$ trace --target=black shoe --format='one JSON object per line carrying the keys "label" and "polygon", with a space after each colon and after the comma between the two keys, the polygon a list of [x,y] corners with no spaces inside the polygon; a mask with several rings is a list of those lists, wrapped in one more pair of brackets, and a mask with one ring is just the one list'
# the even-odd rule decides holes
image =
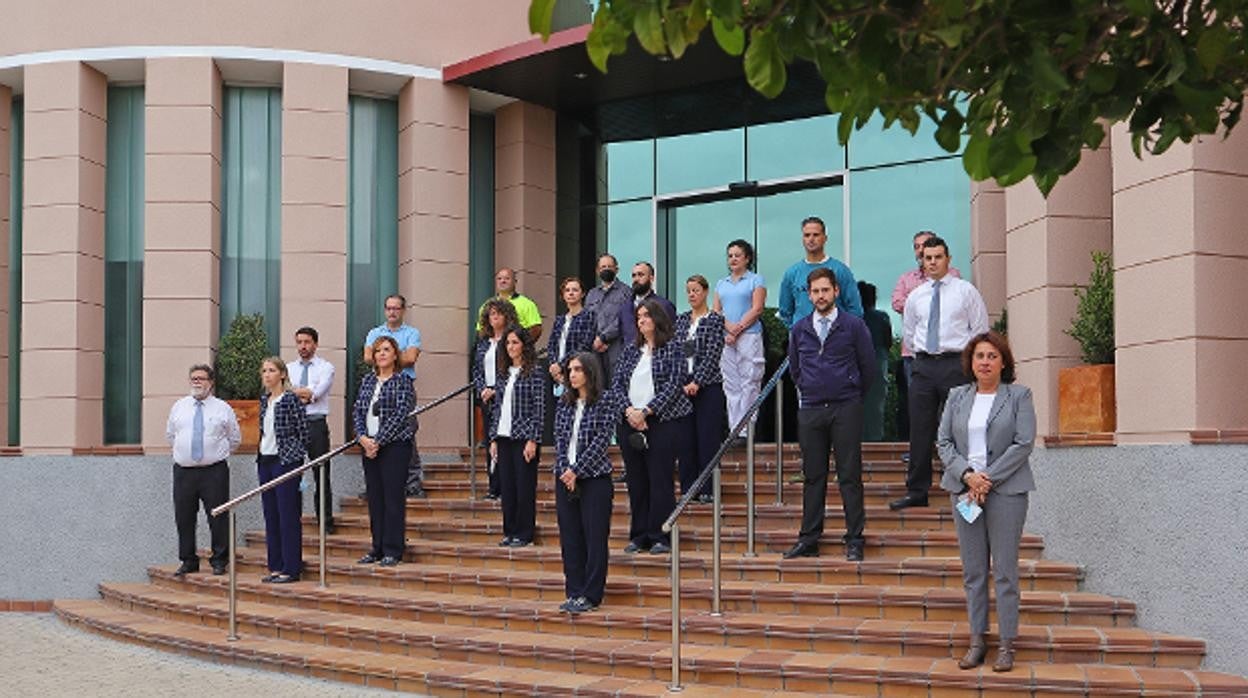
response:
{"label": "black shoe", "polygon": [[748,442],[747,437],[743,436],[737,436],[732,439],[731,447],[736,448],[743,448],[747,446]]}
{"label": "black shoe", "polygon": [[569,614],[576,615],[594,610],[599,606],[589,601],[586,597],[580,596],[568,602],[566,610]]}
{"label": "black shoe", "polygon": [[219,576],[227,574],[227,565],[223,563],[213,563],[212,566],[212,575]]}
{"label": "black shoe", "polygon": [[853,562],[860,562],[864,560],[864,543],[861,541],[851,541],[846,544],[846,560]]}
{"label": "black shoe", "polygon": [[560,611],[569,612],[570,606],[574,600],[573,598],[569,597],[558,607]]}
{"label": "black shoe", "polygon": [[669,544],[662,542],[656,542],[650,549],[650,554],[657,555],[666,554],[671,552],[671,548]]}
{"label": "black shoe", "polygon": [[268,581],[273,584],[287,584],[297,582],[299,581],[299,575],[290,575],[282,573],[271,576]]}
{"label": "black shoe", "polygon": [[181,564],[174,573],[174,576],[181,577],[187,574],[199,572],[200,567],[198,561],[194,562],[190,562],[188,561]]}
{"label": "black shoe", "polygon": [[484,500],[489,501],[496,501],[500,499],[500,495],[492,493],[487,493],[483,498]]}
{"label": "black shoe", "polygon": [[783,554],[783,559],[788,560],[803,557],[819,557],[819,548],[817,543],[809,543],[799,541],[789,550]]}
{"label": "black shoe", "polygon": [[702,504],[714,504],[714,499],[713,495],[709,494],[701,494],[696,497],[696,501]]}
{"label": "black shoe", "polygon": [[624,549],[623,552],[627,554],[634,554],[645,551],[646,549],[634,542],[630,542]]}
{"label": "black shoe", "polygon": [[374,553],[370,552],[363,556],[358,560],[358,564],[373,564],[378,562],[382,559],[380,556]]}
{"label": "black shoe", "polygon": [[525,541],[518,538],[512,538],[510,544],[510,548],[520,548],[528,546],[532,544],[532,541]]}
{"label": "black shoe", "polygon": [[506,536],[501,539],[497,545],[499,547],[510,547],[513,541],[513,537]]}
{"label": "black shoe", "polygon": [[427,493],[422,486],[417,485],[406,490],[406,498],[426,499],[428,497]]}
{"label": "black shoe", "polygon": [[396,557],[390,556],[384,556],[380,561],[380,566],[385,567],[394,567],[400,564],[400,559]]}
{"label": "black shoe", "polygon": [[920,495],[909,493],[904,496],[889,503],[889,509],[895,511],[912,507],[928,507],[928,497],[925,495]]}

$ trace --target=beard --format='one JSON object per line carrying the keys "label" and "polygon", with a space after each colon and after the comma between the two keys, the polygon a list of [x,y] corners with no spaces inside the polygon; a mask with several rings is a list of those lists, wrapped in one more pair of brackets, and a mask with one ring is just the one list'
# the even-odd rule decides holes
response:
{"label": "beard", "polygon": [[638,297],[642,297],[649,294],[651,288],[651,284],[647,282],[633,282],[632,288],[634,295]]}

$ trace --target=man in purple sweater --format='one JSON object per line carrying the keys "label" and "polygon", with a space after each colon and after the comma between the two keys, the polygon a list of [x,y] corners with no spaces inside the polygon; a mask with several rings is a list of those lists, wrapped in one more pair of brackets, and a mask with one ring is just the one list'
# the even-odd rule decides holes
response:
{"label": "man in purple sweater", "polygon": [[830,450],[835,452],[837,479],[843,505],[846,527],[844,538],[847,561],[863,561],[865,517],[861,458],[864,396],[877,376],[870,332],[862,318],[837,310],[836,301],[839,291],[835,275],[830,269],[819,267],[810,272],[807,278],[807,291],[815,312],[795,323],[790,331],[789,346],[790,372],[798,391],[798,432],[803,464],[804,483],[802,524],[797,543],[783,555],[785,559],[819,556],[819,539],[823,534]]}

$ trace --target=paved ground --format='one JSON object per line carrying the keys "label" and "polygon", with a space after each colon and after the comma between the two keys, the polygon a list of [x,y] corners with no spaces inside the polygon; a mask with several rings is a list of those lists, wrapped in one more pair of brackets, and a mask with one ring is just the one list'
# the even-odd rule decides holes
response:
{"label": "paved ground", "polygon": [[218,697],[229,696],[263,696],[267,698],[304,698],[364,696],[395,696],[392,692],[376,689],[367,689],[314,679],[295,677],[246,668],[220,665],[111,640],[66,626],[50,614],[0,613],[0,694],[7,696],[61,696],[151,698],[179,693]]}

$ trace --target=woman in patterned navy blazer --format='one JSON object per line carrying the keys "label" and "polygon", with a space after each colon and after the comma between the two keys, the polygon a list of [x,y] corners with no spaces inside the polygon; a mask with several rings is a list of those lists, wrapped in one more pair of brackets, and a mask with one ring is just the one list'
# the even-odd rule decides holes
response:
{"label": "woman in patterned navy blazer", "polygon": [[595,312],[585,310],[583,306],[584,291],[579,279],[575,277],[567,277],[561,283],[559,288],[560,294],[568,309],[567,313],[556,317],[547,345],[547,357],[550,363],[549,368],[552,379],[556,385],[563,384],[563,376],[568,360],[577,353],[591,350],[596,331]]}
{"label": "woman in patterned navy blazer", "polygon": [[499,543],[499,547],[523,547],[532,544],[535,530],[538,454],[543,428],[545,384],[538,366],[530,333],[516,325],[506,329],[503,340],[504,352],[500,354],[498,376],[500,383],[495,397],[490,428],[490,456],[496,470],[501,491],[504,537]]}
{"label": "woman in patterned navy blazer", "polygon": [[624,351],[614,375],[613,390],[618,411],[625,417],[616,434],[624,460],[630,507],[630,542],[625,548],[626,554],[647,551],[656,554],[670,553],[670,534],[662,532],[661,525],[674,509],[675,499],[672,477],[677,455],[687,427],[685,420],[693,409],[683,390],[686,366],[680,342],[672,341],[672,326],[666,309],[652,298],[648,298],[636,308],[635,319],[638,332],[634,345]]}
{"label": "woman in patterned navy blazer", "polygon": [[[258,483],[264,484],[303,464],[309,435],[305,408],[291,389],[286,363],[278,356],[262,359],[260,373],[263,389],[260,399],[260,440],[257,458]],[[293,478],[261,494],[265,524],[268,568],[270,573],[261,579],[264,583],[290,583],[298,580],[302,571],[302,532],[299,478]]]}
{"label": "woman in patterned navy blazer", "polygon": [[391,336],[380,336],[373,344],[374,371],[363,376],[353,410],[354,429],[364,454],[363,464],[370,521],[371,550],[358,561],[362,564],[378,563],[387,567],[399,565],[405,548],[406,488],[407,466],[411,457],[413,430],[410,414],[416,406],[412,380],[398,368],[399,347]]}
{"label": "woman in patterned navy blazer", "polygon": [[[513,305],[505,299],[494,298],[487,301],[482,307],[478,323],[478,341],[475,348],[472,375],[475,394],[480,401],[482,420],[488,438],[489,421],[493,410],[493,400],[496,393],[499,362],[498,358],[504,333],[508,327],[520,325]],[[491,466],[488,470],[488,489],[485,500],[498,500],[500,492],[496,469]]]}
{"label": "woman in patterned navy blazer", "polygon": [[567,389],[557,405],[555,419],[556,461],[554,466],[557,515],[567,598],[559,609],[575,615],[597,608],[603,601],[609,560],[608,543],[613,503],[612,465],[607,452],[618,417],[618,405],[612,403],[613,395],[603,394],[601,361],[591,352],[581,352],[570,357],[566,363]]}
{"label": "woman in patterned navy blazer", "polygon": [[[724,317],[707,307],[709,284],[705,277],[695,274],[686,281],[686,293],[691,310],[679,315],[676,321],[674,340],[682,345],[685,362],[685,376],[682,390],[692,403],[692,414],[688,422],[679,469],[682,494],[686,493],[716,452],[723,438],[723,424],[726,405],[721,368],[721,358],[725,341]],[[708,483],[698,495],[698,501],[708,503],[713,500]]]}

